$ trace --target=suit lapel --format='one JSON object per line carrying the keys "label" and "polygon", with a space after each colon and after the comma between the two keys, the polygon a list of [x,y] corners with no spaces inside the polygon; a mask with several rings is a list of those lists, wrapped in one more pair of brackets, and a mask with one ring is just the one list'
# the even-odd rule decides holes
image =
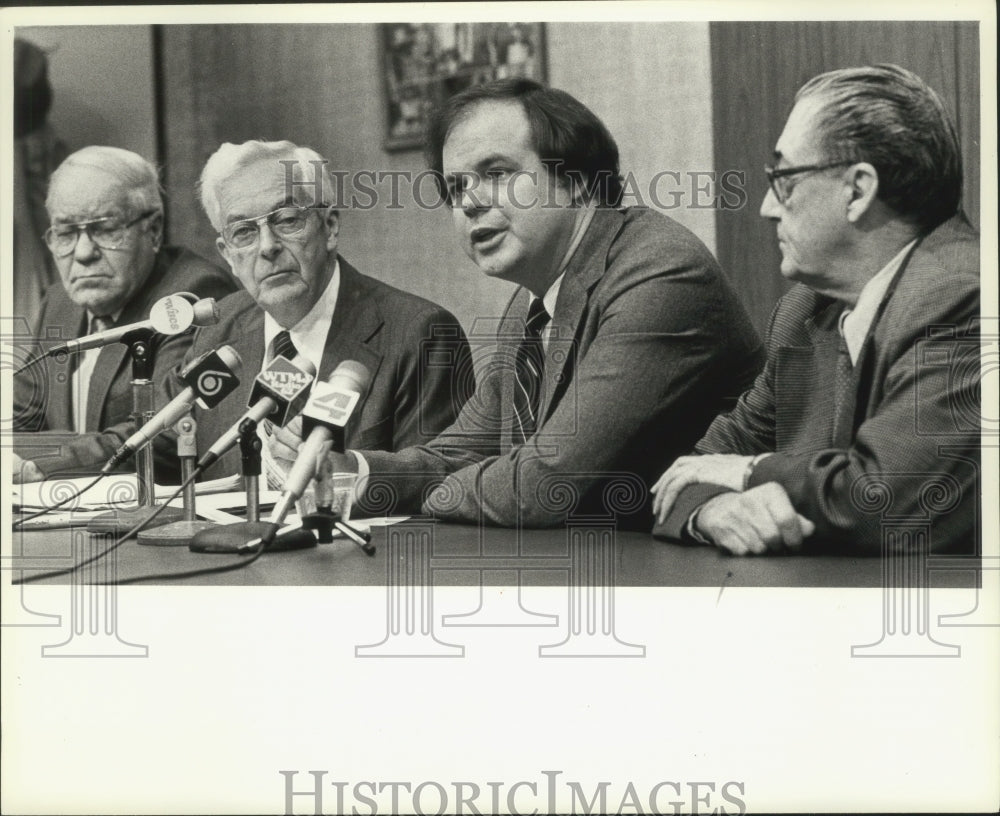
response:
{"label": "suit lapel", "polygon": [[[568,265],[560,287],[554,314],[551,321],[546,356],[544,387],[540,406],[539,425],[547,419],[561,392],[567,388],[575,370],[578,347],[573,341],[579,337],[584,314],[592,290],[605,273],[608,250],[614,237],[621,228],[622,216],[616,209],[599,207]],[[521,315],[526,316],[528,299],[526,297]]]}
{"label": "suit lapel", "polygon": [[384,324],[384,320],[375,300],[367,295],[361,274],[340,257],[340,282],[335,309],[324,349],[318,378],[326,380],[343,360],[354,360],[363,364],[368,368],[374,381],[384,356],[372,341]]}
{"label": "suit lapel", "polygon": [[830,393],[831,384],[835,382],[839,342],[837,322],[843,304],[831,300],[804,323],[808,345],[782,347],[779,351],[775,388],[778,450],[793,448],[816,450],[831,446],[834,434],[834,401]]}

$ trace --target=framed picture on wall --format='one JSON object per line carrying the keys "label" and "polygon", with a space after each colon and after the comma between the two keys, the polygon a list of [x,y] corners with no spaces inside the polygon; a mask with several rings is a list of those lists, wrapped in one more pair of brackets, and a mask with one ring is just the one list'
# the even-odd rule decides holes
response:
{"label": "framed picture on wall", "polygon": [[386,103],[386,133],[384,145],[388,151],[420,148],[429,112],[444,99],[470,86],[499,78],[522,77],[545,81],[544,27],[542,23],[497,23],[394,23],[381,25],[382,54]]}

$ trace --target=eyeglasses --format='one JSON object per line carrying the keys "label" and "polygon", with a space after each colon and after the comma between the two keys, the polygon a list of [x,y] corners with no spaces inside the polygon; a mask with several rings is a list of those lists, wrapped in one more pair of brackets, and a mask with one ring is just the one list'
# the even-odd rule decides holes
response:
{"label": "eyeglasses", "polygon": [[259,217],[232,222],[224,227],[221,234],[225,243],[231,247],[239,249],[251,247],[259,241],[261,224],[266,223],[273,233],[281,238],[298,239],[306,229],[310,212],[326,208],[330,205],[323,204],[313,206],[292,206],[282,207]]}
{"label": "eyeglasses", "polygon": [[786,200],[792,189],[782,184],[780,180],[790,176],[821,171],[855,163],[851,161],[837,161],[829,163],[778,168],[777,169],[770,165],[765,165],[764,170],[775,197],[780,204],[785,204]]}
{"label": "eyeglasses", "polygon": [[85,232],[93,243],[99,248],[107,250],[119,250],[128,239],[128,230],[137,223],[158,213],[158,210],[151,210],[143,213],[134,219],[123,224],[115,222],[116,216],[109,216],[82,222],[50,226],[42,237],[51,252],[57,257],[67,256],[74,251],[81,233]]}

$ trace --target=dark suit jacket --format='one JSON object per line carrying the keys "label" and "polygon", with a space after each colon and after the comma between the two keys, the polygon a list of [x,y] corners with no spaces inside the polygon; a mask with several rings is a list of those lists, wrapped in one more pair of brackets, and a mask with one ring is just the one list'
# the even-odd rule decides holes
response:
{"label": "dark suit jacket", "polygon": [[[347,426],[347,446],[391,450],[427,441],[454,420],[474,387],[468,342],[455,316],[431,302],[363,275],[340,257],[340,281],[337,300],[318,375],[324,381],[343,360],[363,362],[373,376],[368,393]],[[221,302],[222,320],[216,325],[198,330],[187,359],[229,343],[243,359],[243,373],[239,387],[211,411],[196,410],[198,450],[203,453],[238,420],[246,409],[254,378],[262,367],[264,354],[264,312],[244,290]],[[164,482],[177,479],[176,438],[166,432],[157,443],[157,477]],[[240,473],[240,451],[233,449],[205,472],[205,478],[215,478]],[[174,373],[168,386],[171,397],[184,388]]]}
{"label": "dark suit jacket", "polygon": [[[45,475],[92,468],[103,464],[134,429],[132,410],[131,365],[125,344],[111,344],[101,349],[89,384],[85,434],[76,434],[73,423],[70,359],[49,359],[14,379],[14,409],[15,451],[27,459],[33,459]],[[188,250],[175,247],[162,247],[156,257],[155,265],[143,289],[126,305],[119,318],[119,325],[146,320],[151,306],[163,296],[187,290],[203,297],[222,298],[238,289],[232,275]],[[37,343],[26,343],[25,358],[39,353],[45,346],[86,335],[86,310],[70,300],[60,282],[48,288],[36,326]],[[154,378],[163,378],[183,357],[192,340],[191,333],[163,337],[156,348]]]}
{"label": "dark suit jacket", "polygon": [[[837,320],[843,305],[800,284],[779,301],[770,321],[766,369],[730,414],[717,418],[696,448],[698,453],[753,454],[778,451],[756,465],[749,487],[775,481],[783,485],[797,511],[814,522],[818,529],[806,546],[844,549],[854,552],[879,554],[883,534],[905,537],[901,525],[928,530],[935,551],[971,551],[975,548],[979,482],[979,236],[962,220],[955,217],[921,240],[904,262],[890,286],[854,368],[854,380],[846,420],[834,429],[832,388],[838,344]],[[681,493],[661,533],[679,539],[690,512],[724,489],[709,485],[693,485]]]}
{"label": "dark suit jacket", "polygon": [[[454,425],[427,446],[410,448],[397,454],[364,453],[373,475],[361,506],[369,511],[428,512],[457,522],[540,527],[560,524],[570,513],[613,515],[626,526],[649,526],[647,485],[681,452],[689,450],[716,413],[728,407],[761,369],[763,346],[709,251],[688,229],[653,210],[598,209],[567,269],[560,288],[547,349],[539,430],[525,445],[514,444],[513,363],[530,300],[526,290],[516,291],[498,327],[482,345],[489,355],[476,392]],[[425,501],[429,486],[440,485],[432,499]]]}

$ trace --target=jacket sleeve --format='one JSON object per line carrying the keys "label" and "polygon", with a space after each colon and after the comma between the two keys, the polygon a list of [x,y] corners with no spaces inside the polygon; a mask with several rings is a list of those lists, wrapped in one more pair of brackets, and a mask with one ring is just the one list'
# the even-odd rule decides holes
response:
{"label": "jacket sleeve", "polygon": [[[365,492],[358,500],[358,508],[370,515],[390,513],[420,513],[425,494],[441,483],[447,475],[470,464],[500,454],[498,418],[500,411],[500,394],[496,378],[484,377],[464,404],[454,422],[427,444],[405,447],[395,452],[366,450],[361,453],[368,465],[371,474]],[[453,375],[463,378],[459,390],[465,392],[472,387],[475,378],[470,352],[468,367]]]}

